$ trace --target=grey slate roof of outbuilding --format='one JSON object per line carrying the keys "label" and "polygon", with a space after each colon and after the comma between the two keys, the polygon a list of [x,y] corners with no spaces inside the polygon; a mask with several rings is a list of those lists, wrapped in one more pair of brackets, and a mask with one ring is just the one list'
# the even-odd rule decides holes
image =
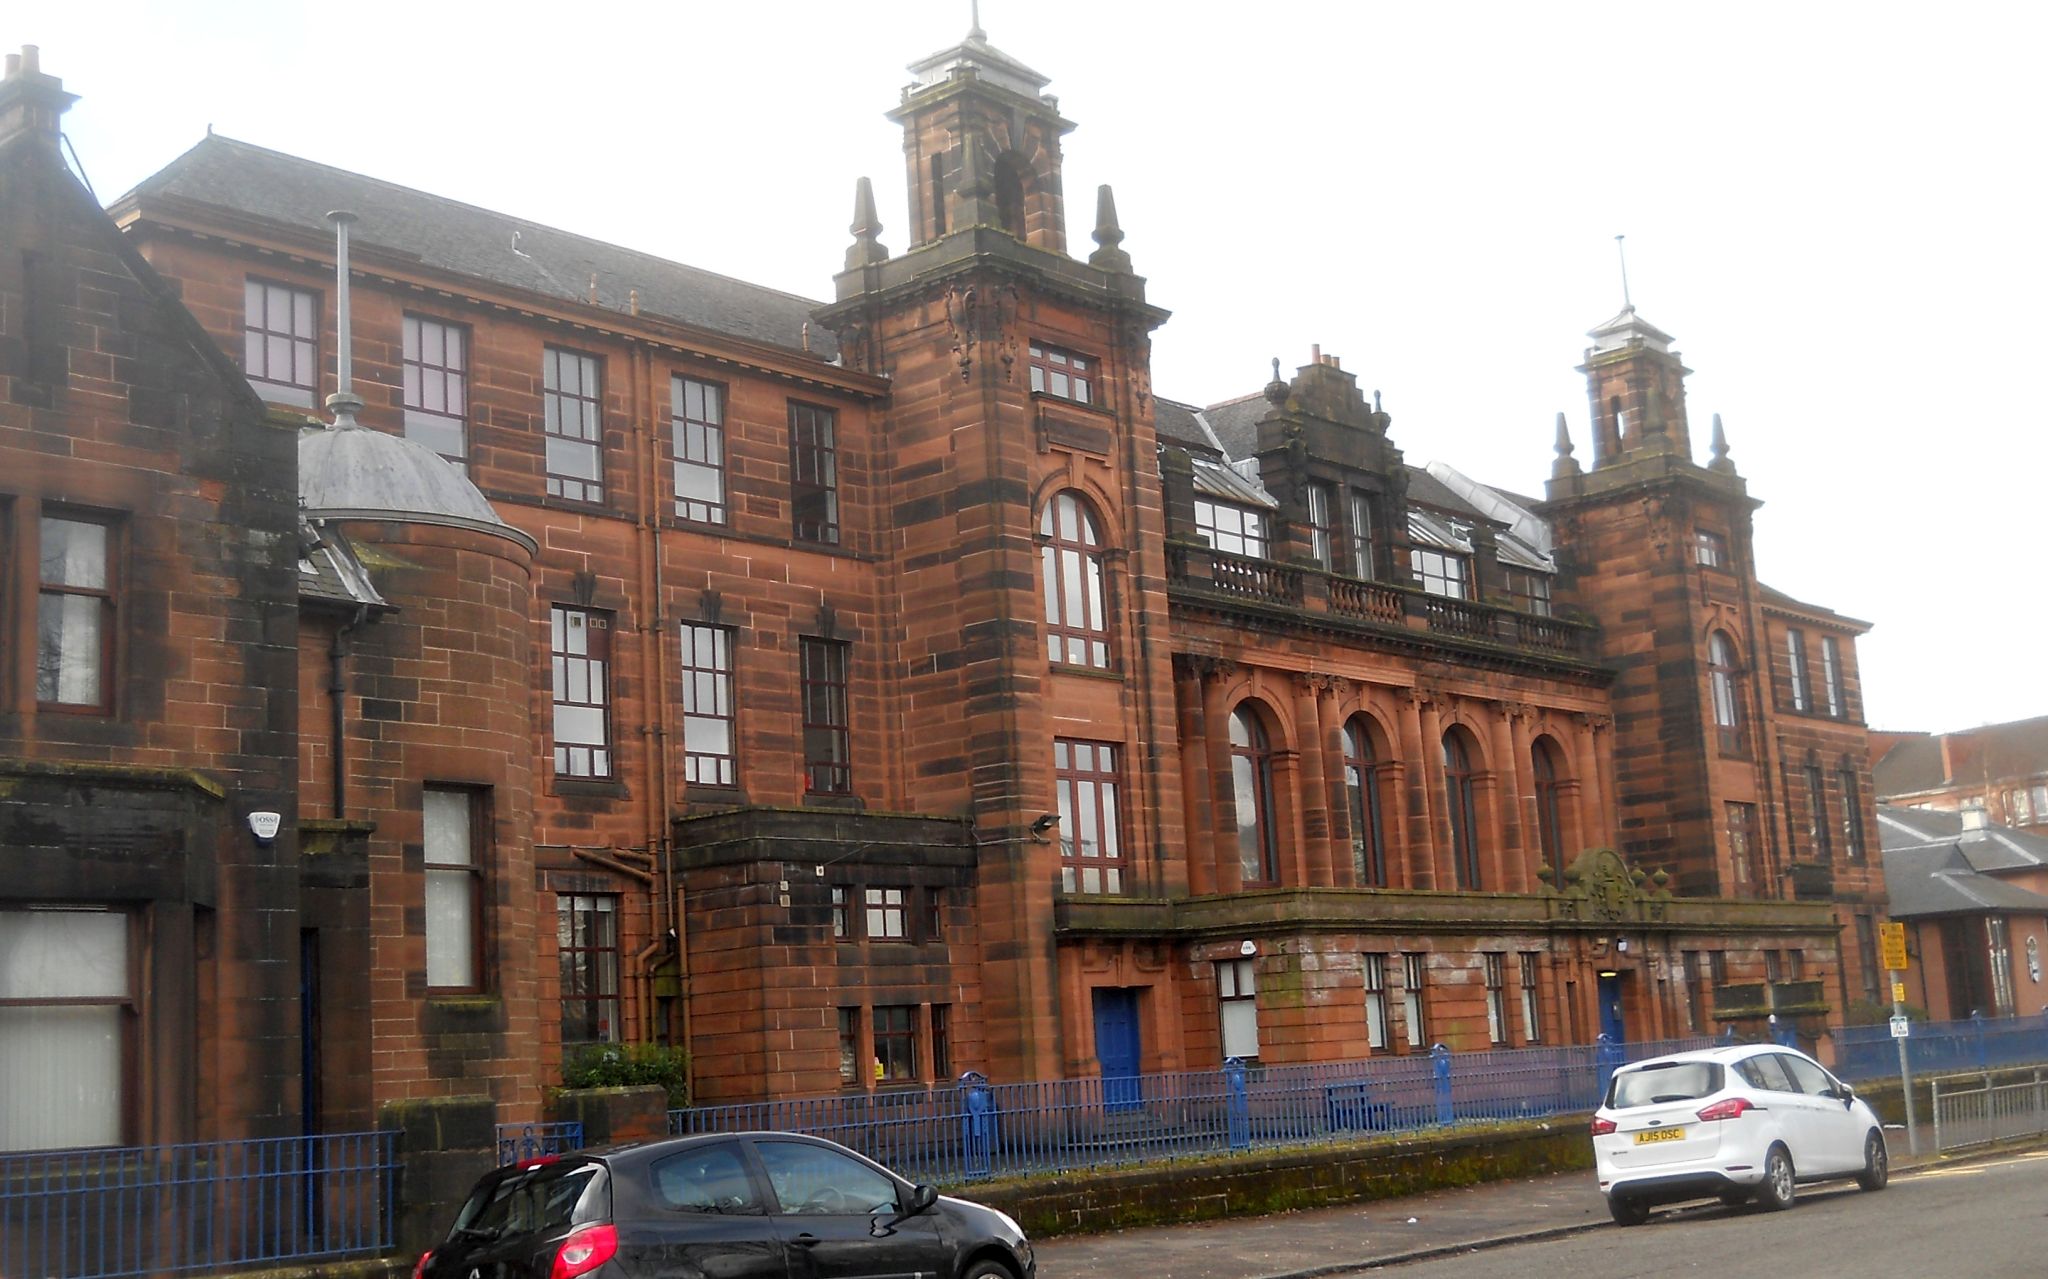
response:
{"label": "grey slate roof of outbuilding", "polygon": [[1879,805],[1878,814],[1890,913],[1895,918],[1991,912],[2021,913],[2048,916],[2048,897],[1998,878],[1998,873],[2039,869],[2048,865],[2048,839],[1994,825],[1968,831],[1961,814]]}
{"label": "grey slate roof of outbuilding", "polygon": [[1218,451],[1218,443],[1203,424],[1200,410],[1194,406],[1154,395],[1154,425],[1159,437],[1189,448],[1197,449],[1207,452]]}
{"label": "grey slate roof of outbuilding", "polygon": [[1209,406],[1203,410],[1203,418],[1208,423],[1216,438],[1232,459],[1250,458],[1257,451],[1257,423],[1273,411],[1273,406],[1262,393],[1254,393]]}
{"label": "grey slate roof of outbuilding", "polygon": [[313,523],[301,516],[300,523],[299,587],[301,598],[346,606],[360,605],[379,608],[388,606],[357,557],[349,540],[338,529]]}
{"label": "grey slate roof of outbuilding", "polygon": [[[382,249],[418,259],[423,265],[479,278],[496,284],[580,302],[589,302],[590,280],[597,278],[597,304],[625,312],[636,290],[641,312],[744,339],[802,351],[806,321],[820,303],[536,223],[221,136],[210,135],[116,202],[116,209],[152,197],[168,197],[229,210],[298,229],[332,234],[327,212],[345,208],[360,216],[351,237],[359,255]],[[811,355],[829,361],[836,351],[831,333],[814,326],[810,333]]]}

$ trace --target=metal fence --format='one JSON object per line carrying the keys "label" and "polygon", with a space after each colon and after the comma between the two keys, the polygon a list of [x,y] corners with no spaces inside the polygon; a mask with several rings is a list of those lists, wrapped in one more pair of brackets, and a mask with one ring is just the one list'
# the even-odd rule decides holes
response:
{"label": "metal fence", "polygon": [[379,1253],[393,1247],[393,1179],[396,1133],[369,1132],[150,1147],[81,1149],[0,1155],[0,1274],[18,1279],[81,1279],[180,1272]]}
{"label": "metal fence", "polygon": [[1218,1070],[1011,1084],[993,1083],[973,1071],[948,1087],[690,1108],[668,1112],[672,1134],[771,1129],[803,1132],[836,1140],[916,1179],[955,1184],[987,1177],[1054,1172],[1331,1141],[1373,1132],[1412,1131],[1472,1122],[1535,1118],[1594,1109],[1613,1069],[1626,1060],[1712,1044],[1705,1038],[1637,1044],[1604,1044],[1453,1054],[1439,1045],[1432,1053],[1296,1066],[1264,1066],[1233,1061]]}
{"label": "metal fence", "polygon": [[577,1121],[496,1125],[495,1133],[499,1166],[562,1154],[582,1148],[584,1141],[584,1125]]}
{"label": "metal fence", "polygon": [[2048,1135],[2048,1075],[2037,1068],[2029,1081],[1994,1086],[1988,1076],[1969,1084],[1953,1078],[1932,1080],[1932,1111],[1936,1153],[2023,1137]]}
{"label": "metal fence", "polygon": [[[1974,1018],[1945,1022],[1912,1022],[1906,1042],[1911,1070],[1918,1076],[1988,1070],[1997,1067],[2048,1062],[2048,1014],[2024,1018]],[[1899,1069],[1898,1049],[1887,1025],[1841,1027],[1834,1032],[1837,1075],[1852,1082],[1897,1076]]]}

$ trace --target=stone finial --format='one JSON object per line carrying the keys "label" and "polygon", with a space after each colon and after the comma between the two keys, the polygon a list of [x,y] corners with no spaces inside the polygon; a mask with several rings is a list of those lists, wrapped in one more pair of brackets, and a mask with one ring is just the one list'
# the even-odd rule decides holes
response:
{"label": "stone finial", "polygon": [[1382,392],[1376,388],[1373,392],[1373,408],[1370,420],[1372,427],[1382,433],[1386,432],[1391,424],[1391,415],[1384,410],[1382,402]]}
{"label": "stone finial", "polygon": [[1109,184],[1101,184],[1098,189],[1097,219],[1093,237],[1099,247],[1089,258],[1090,265],[1109,271],[1127,273],[1133,271],[1130,255],[1119,247],[1125,236],[1119,225],[1112,189]]}
{"label": "stone finial", "polygon": [[856,205],[853,220],[849,228],[854,237],[854,244],[847,250],[845,264],[848,271],[886,261],[889,253],[880,243],[878,237],[882,228],[875,211],[872,187],[869,177],[862,177],[857,180]]}
{"label": "stone finial", "polygon": [[1715,413],[1712,417],[1711,458],[1708,469],[1719,473],[1734,474],[1737,469],[1728,455],[1729,451],[1720,414]]}
{"label": "stone finial", "polygon": [[1565,413],[1561,411],[1556,414],[1555,451],[1557,455],[1553,465],[1552,479],[1560,479],[1581,474],[1581,467],[1573,456],[1574,448],[1570,438]]}
{"label": "stone finial", "polygon": [[1001,218],[995,203],[992,183],[980,138],[969,135],[960,145],[960,162],[957,181],[951,197],[948,225],[960,229],[978,226],[1000,226]]}
{"label": "stone finial", "polygon": [[1272,366],[1272,379],[1264,389],[1264,397],[1277,406],[1284,404],[1290,391],[1289,384],[1281,377],[1279,357],[1274,357],[1271,362]]}

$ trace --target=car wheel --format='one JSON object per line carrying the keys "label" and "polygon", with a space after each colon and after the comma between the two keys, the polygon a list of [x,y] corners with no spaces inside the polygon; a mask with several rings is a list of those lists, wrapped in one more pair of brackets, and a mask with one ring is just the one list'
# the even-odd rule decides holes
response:
{"label": "car wheel", "polygon": [[1637,1226],[1643,1224],[1649,1216],[1649,1205],[1641,1201],[1619,1195],[1610,1195],[1607,1200],[1611,1216],[1618,1225],[1625,1227]]}
{"label": "car wheel", "polygon": [[1795,1195],[1795,1174],[1790,1155],[1782,1145],[1773,1145],[1766,1156],[1764,1176],[1755,1193],[1756,1201],[1767,1210],[1781,1211],[1792,1207]]}
{"label": "car wheel", "polygon": [[1015,1279],[1013,1272],[1004,1264],[995,1260],[983,1260],[972,1264],[964,1273],[960,1279]]}
{"label": "car wheel", "polygon": [[1866,1191],[1878,1191],[1884,1189],[1888,1182],[1889,1171],[1888,1154],[1885,1142],[1881,1134],[1874,1130],[1868,1134],[1865,1144],[1865,1163],[1862,1172],[1858,1174],[1857,1181],[1860,1188]]}

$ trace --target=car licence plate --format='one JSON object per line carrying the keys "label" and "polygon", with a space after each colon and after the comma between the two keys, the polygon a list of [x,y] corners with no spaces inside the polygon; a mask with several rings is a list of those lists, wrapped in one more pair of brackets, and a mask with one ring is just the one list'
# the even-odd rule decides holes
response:
{"label": "car licence plate", "polygon": [[1686,1132],[1683,1127],[1643,1129],[1633,1134],[1635,1144],[1646,1144],[1681,1140]]}

